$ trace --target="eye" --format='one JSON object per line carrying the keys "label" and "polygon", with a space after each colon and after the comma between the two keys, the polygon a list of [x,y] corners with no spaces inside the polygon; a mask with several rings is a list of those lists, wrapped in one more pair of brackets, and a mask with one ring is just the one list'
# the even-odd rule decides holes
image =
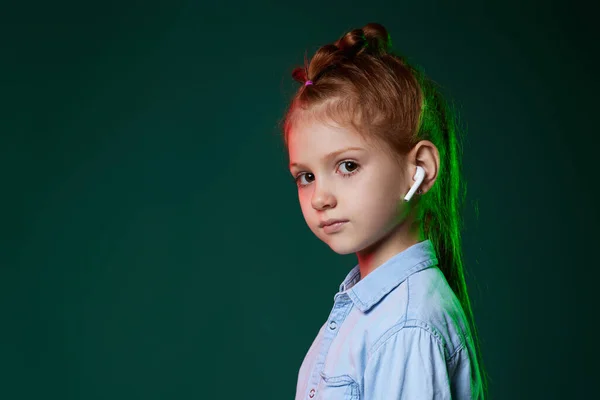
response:
{"label": "eye", "polygon": [[339,165],[344,165],[347,167],[348,165],[353,166],[355,167],[353,168],[349,168],[352,169],[347,172],[349,173],[344,175],[344,176],[348,176],[348,174],[351,174],[358,169],[358,164],[352,161],[344,161]]}
{"label": "eye", "polygon": [[308,175],[314,177],[313,174],[309,173],[300,173],[295,179],[296,182],[299,187],[303,187],[308,185],[306,184],[300,183],[301,178]]}
{"label": "eye", "polygon": [[[360,168],[359,164],[351,160],[344,160],[337,165],[341,166],[344,165],[344,169],[349,172],[342,173],[342,177],[347,178],[357,173]],[[311,182],[305,183],[301,183],[301,179],[305,176],[309,176],[314,180],[314,174],[305,172],[301,172],[303,173],[298,174],[295,180],[298,187],[301,188],[306,186]]]}

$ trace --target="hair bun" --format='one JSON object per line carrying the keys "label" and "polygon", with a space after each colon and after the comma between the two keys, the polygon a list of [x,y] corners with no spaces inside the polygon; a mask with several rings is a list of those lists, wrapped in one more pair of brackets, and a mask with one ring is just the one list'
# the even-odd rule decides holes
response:
{"label": "hair bun", "polygon": [[292,78],[298,82],[305,83],[308,79],[306,69],[301,67],[296,67],[292,72]]}
{"label": "hair bun", "polygon": [[386,29],[383,25],[376,23],[369,23],[362,28],[365,37],[368,44],[369,49],[369,53],[376,54],[381,54],[386,53],[390,50],[392,46],[390,37]]}
{"label": "hair bun", "polygon": [[391,42],[387,30],[381,24],[375,23],[369,23],[361,29],[353,29],[340,38],[335,44],[349,59],[362,53],[377,55],[381,55],[387,52],[391,46]]}
{"label": "hair bun", "polygon": [[359,55],[364,54],[372,55],[377,57],[386,54],[391,48],[391,40],[386,29],[381,24],[375,23],[369,23],[361,29],[354,29],[348,32],[334,43],[327,44],[323,46],[316,52],[311,61],[305,60],[305,66],[296,68],[292,72],[293,79],[304,84],[309,80],[316,82],[320,77],[341,64]]}

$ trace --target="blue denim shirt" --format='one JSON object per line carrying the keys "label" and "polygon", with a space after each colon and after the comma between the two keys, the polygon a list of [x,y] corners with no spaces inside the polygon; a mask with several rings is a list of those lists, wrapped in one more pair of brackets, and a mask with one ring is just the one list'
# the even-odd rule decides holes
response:
{"label": "blue denim shirt", "polygon": [[437,265],[438,261],[431,240],[425,240],[410,247],[392,257],[361,280],[358,264],[353,268],[340,286],[328,318],[319,331],[304,359],[299,370],[295,399],[325,400],[460,399],[482,399],[481,380],[469,327],[461,305]]}

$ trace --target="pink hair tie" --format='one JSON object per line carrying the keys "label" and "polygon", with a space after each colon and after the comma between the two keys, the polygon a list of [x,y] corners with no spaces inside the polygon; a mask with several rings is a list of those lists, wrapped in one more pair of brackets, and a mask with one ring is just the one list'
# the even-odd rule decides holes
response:
{"label": "pink hair tie", "polygon": [[314,83],[310,80],[308,80],[305,82],[305,86],[311,85]]}

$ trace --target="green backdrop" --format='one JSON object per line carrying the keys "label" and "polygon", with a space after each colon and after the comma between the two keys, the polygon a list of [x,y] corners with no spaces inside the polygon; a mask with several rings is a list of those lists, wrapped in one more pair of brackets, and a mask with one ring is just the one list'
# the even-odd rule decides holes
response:
{"label": "green backdrop", "polygon": [[3,6],[0,15],[1,140],[0,269],[0,399],[293,399],[299,365],[329,311],[339,284],[356,259],[353,255],[339,256],[315,238],[304,222],[277,125],[296,86],[290,71],[321,45],[335,40],[345,31],[375,21],[388,27],[395,47],[424,68],[457,103],[468,130],[463,159],[468,192],[465,214],[464,246],[471,294],[494,399],[545,399],[590,398],[597,373],[598,347],[594,328],[597,312],[596,203],[597,98],[595,14],[583,4],[522,1],[470,1],[452,5],[442,1],[296,2],[189,1],[151,2],[33,2]]}

